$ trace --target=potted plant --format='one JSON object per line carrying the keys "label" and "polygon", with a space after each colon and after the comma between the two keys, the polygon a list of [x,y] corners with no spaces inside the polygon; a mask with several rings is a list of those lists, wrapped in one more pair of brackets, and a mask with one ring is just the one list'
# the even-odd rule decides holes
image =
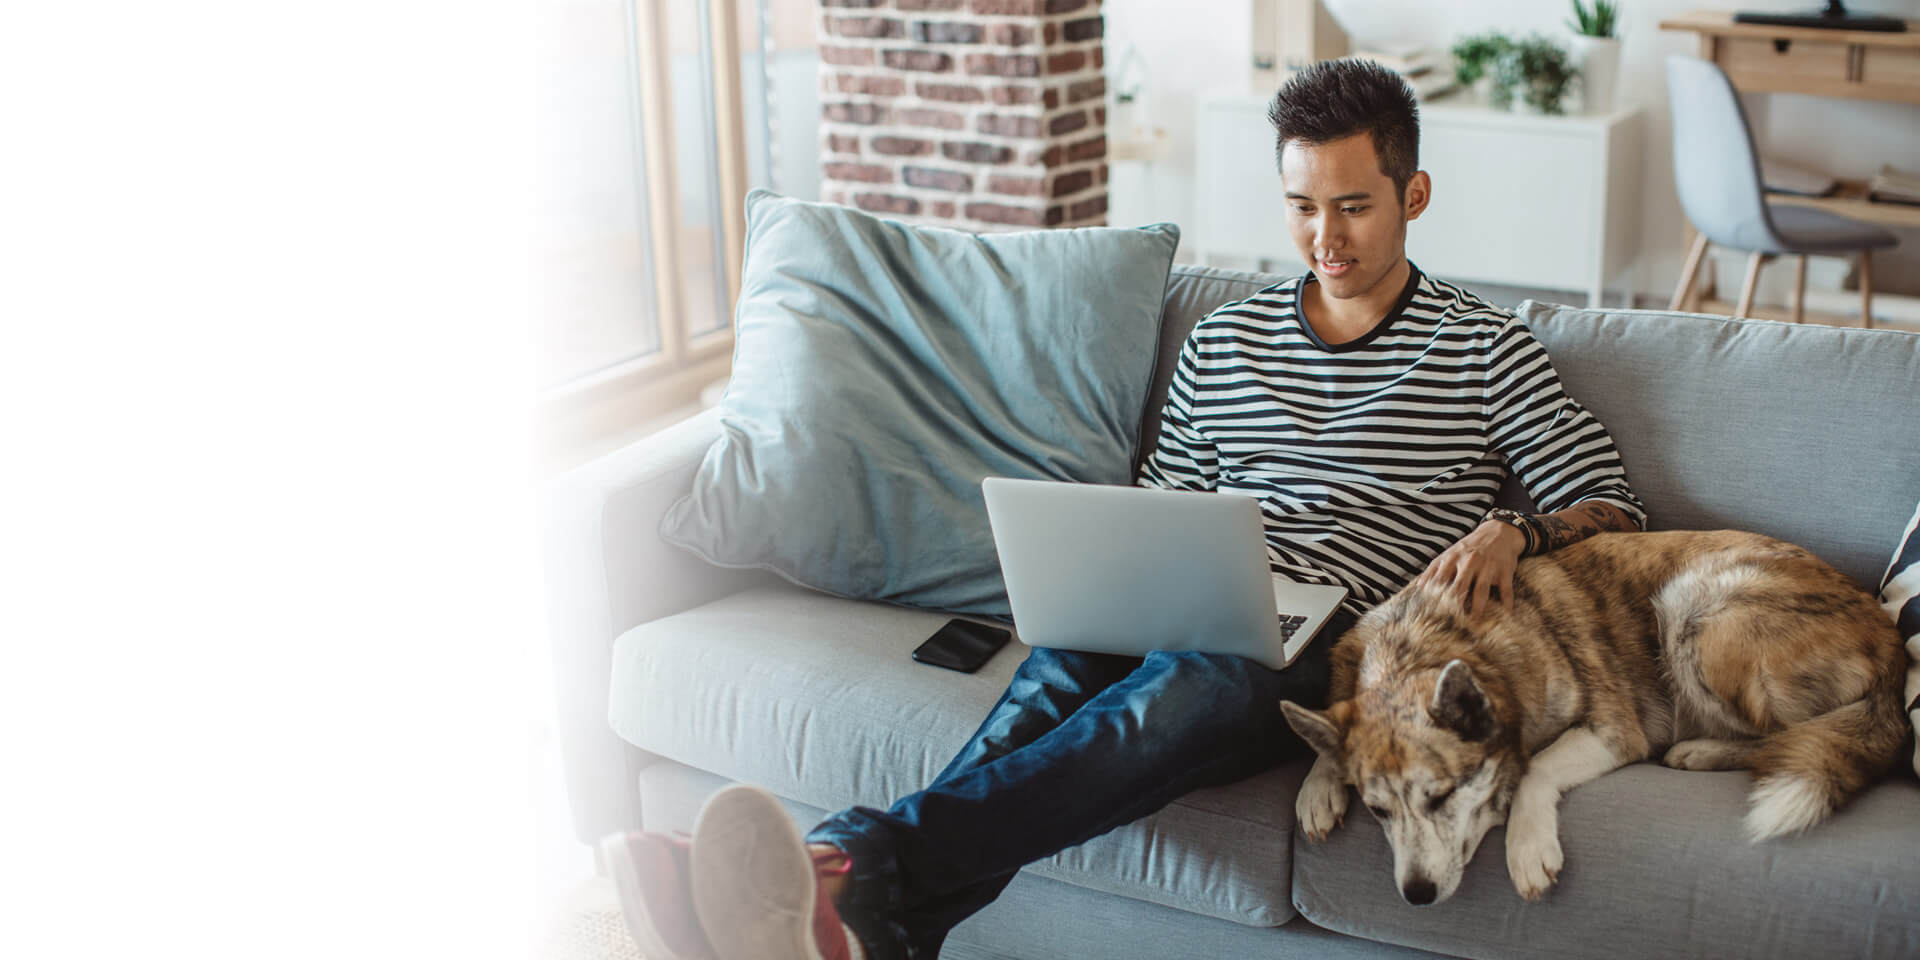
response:
{"label": "potted plant", "polygon": [[1516,95],[1528,106],[1544,114],[1563,114],[1563,101],[1577,74],[1572,62],[1558,45],[1543,37],[1535,36],[1513,44],[1494,59],[1491,69],[1493,99],[1496,105],[1511,109]]}
{"label": "potted plant", "polygon": [[1491,80],[1490,69],[1495,59],[1513,46],[1511,39],[1497,32],[1466,36],[1451,47],[1456,80],[1464,90],[1473,90],[1490,99],[1498,97],[1490,90]]}
{"label": "potted plant", "polygon": [[1587,113],[1604,113],[1613,109],[1614,97],[1620,51],[1616,35],[1618,6],[1610,0],[1595,0],[1590,8],[1580,0],[1572,0],[1574,15],[1567,23],[1574,33],[1573,50],[1581,65],[1583,95]]}

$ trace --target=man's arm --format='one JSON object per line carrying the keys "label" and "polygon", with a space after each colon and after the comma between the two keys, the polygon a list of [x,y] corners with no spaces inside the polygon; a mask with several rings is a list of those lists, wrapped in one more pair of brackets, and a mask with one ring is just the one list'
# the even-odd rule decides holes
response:
{"label": "man's arm", "polygon": [[1557,512],[1533,515],[1529,518],[1538,525],[1541,541],[1532,553],[1543,553],[1562,548],[1603,532],[1637,532],[1640,528],[1637,522],[1618,506],[1604,501],[1587,501]]}
{"label": "man's arm", "polygon": [[1545,513],[1502,520],[1497,509],[1470,534],[1433,561],[1419,579],[1447,583],[1472,613],[1496,595],[1503,600],[1511,595],[1513,572],[1521,556],[1562,548],[1599,532],[1640,530],[1646,513],[1631,489],[1613,441],[1599,421],[1565,393],[1544,349],[1522,323],[1509,322],[1500,330],[1490,356],[1488,390],[1490,442]]}
{"label": "man's arm", "polygon": [[1516,524],[1491,515],[1466,536],[1434,559],[1415,582],[1449,587],[1459,594],[1469,615],[1491,603],[1504,603],[1511,597],[1514,573],[1521,558],[1559,549],[1602,532],[1637,532],[1640,528],[1636,520],[1623,509],[1606,501],[1592,500],[1546,514],[1520,515],[1524,524]]}
{"label": "man's arm", "polygon": [[1199,394],[1198,339],[1200,328],[1196,327],[1182,348],[1161,414],[1159,435],[1154,449],[1143,460],[1135,478],[1135,486],[1175,490],[1211,491],[1217,486],[1219,467],[1218,450],[1192,423],[1192,409]]}

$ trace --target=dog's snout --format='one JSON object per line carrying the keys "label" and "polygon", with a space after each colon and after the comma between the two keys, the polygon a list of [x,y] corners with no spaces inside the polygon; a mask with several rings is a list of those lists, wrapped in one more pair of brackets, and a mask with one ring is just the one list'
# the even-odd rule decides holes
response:
{"label": "dog's snout", "polygon": [[1434,902],[1437,891],[1435,883],[1423,878],[1415,878],[1407,882],[1402,889],[1403,898],[1411,905],[1420,906],[1428,905]]}

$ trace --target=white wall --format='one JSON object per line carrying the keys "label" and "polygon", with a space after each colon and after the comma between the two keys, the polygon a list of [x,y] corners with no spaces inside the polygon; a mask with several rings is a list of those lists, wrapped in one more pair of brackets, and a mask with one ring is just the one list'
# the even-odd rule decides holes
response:
{"label": "white wall", "polygon": [[[1201,92],[1216,87],[1245,87],[1248,81],[1250,0],[1105,0],[1109,61],[1116,61],[1128,42],[1139,47],[1150,74],[1149,106],[1154,122],[1169,130],[1173,155],[1147,169],[1121,164],[1113,168],[1113,223],[1171,220],[1191,229],[1197,221],[1193,209],[1193,109]],[[1659,21],[1701,8],[1796,11],[1825,5],[1819,0],[1624,0],[1621,13],[1622,62],[1619,98],[1646,108],[1645,196],[1642,217],[1641,292],[1663,298],[1671,292],[1681,266],[1683,218],[1674,190],[1663,62],[1668,55],[1695,53],[1695,34],[1659,30]],[[1867,178],[1883,163],[1920,170],[1920,106],[1774,94],[1745,97],[1763,153],[1851,178]],[[1546,0],[1336,0],[1329,8],[1348,18],[1348,30],[1359,43],[1423,42],[1444,49],[1464,35],[1495,29],[1515,34],[1538,32],[1564,39],[1571,3]],[[1889,291],[1920,294],[1920,231],[1901,230],[1902,247],[1875,256],[1875,287]],[[1920,18],[1920,0],[1853,0],[1849,11]],[[1377,27],[1358,23],[1348,9],[1359,9]]]}

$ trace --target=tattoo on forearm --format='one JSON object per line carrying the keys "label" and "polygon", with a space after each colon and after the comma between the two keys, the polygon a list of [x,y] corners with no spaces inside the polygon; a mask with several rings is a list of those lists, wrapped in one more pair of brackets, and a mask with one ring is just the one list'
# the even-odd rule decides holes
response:
{"label": "tattoo on forearm", "polygon": [[1627,532],[1637,529],[1624,512],[1610,505],[1597,503],[1582,504],[1568,512],[1574,514],[1573,520],[1550,514],[1536,516],[1545,536],[1544,550],[1548,551],[1560,549],[1602,532]]}
{"label": "tattoo on forearm", "polygon": [[1573,523],[1554,515],[1548,514],[1538,518],[1545,535],[1545,549],[1549,551],[1556,550],[1578,541],[1582,537]]}

